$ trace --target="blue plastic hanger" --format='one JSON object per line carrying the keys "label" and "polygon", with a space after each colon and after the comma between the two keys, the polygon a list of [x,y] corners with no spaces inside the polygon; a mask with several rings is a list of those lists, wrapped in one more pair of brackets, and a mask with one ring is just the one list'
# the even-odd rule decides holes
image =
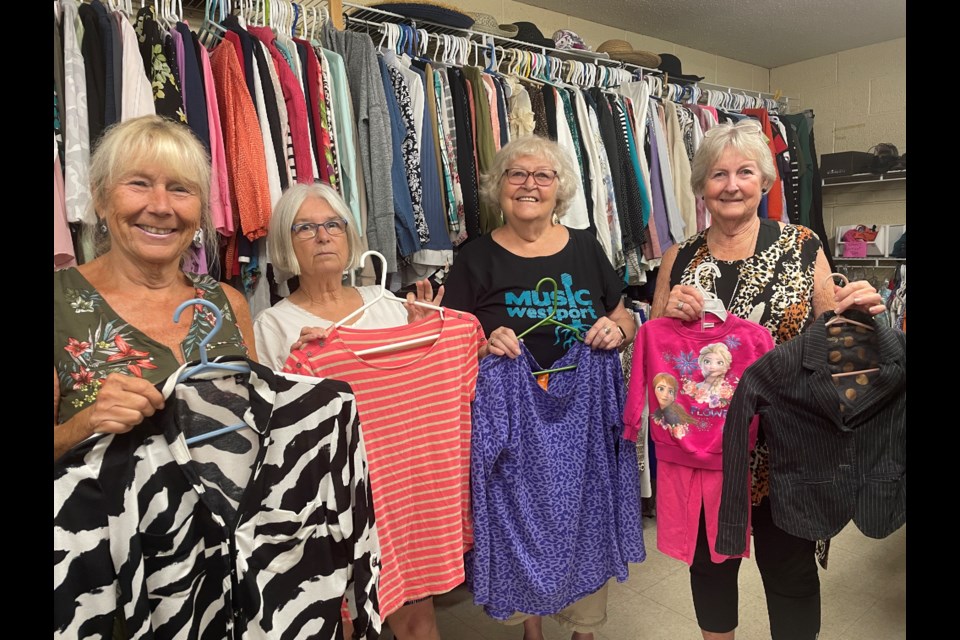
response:
{"label": "blue plastic hanger", "polygon": [[[245,363],[241,364],[209,362],[206,350],[206,346],[219,331],[222,325],[222,314],[215,304],[207,300],[196,298],[184,302],[176,308],[173,318],[174,322],[178,322],[182,313],[188,306],[195,305],[205,306],[213,312],[216,321],[214,326],[204,339],[199,343],[200,364],[185,370],[177,380],[181,382],[199,373],[214,370],[222,370],[240,373],[250,373],[250,366]],[[245,422],[205,433],[186,439],[186,444],[190,444],[215,437],[222,434],[238,430],[248,426]]]}

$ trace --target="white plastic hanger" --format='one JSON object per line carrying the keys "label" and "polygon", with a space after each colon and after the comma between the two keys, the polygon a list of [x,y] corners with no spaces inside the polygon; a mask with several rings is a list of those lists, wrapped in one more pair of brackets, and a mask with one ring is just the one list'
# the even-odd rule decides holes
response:
{"label": "white plastic hanger", "polygon": [[705,321],[705,317],[706,313],[711,313],[721,320],[721,322],[726,321],[728,315],[724,303],[712,292],[705,290],[701,283],[701,274],[706,270],[711,270],[716,278],[722,277],[719,267],[715,263],[709,262],[703,262],[696,268],[694,278],[696,287],[703,297],[703,309],[701,315],[701,330],[714,326],[713,323],[709,323]]}
{"label": "white plastic hanger", "polygon": [[[375,298],[366,303],[337,322],[332,325],[335,328],[341,327],[350,320],[359,315],[382,299],[393,301],[402,304],[406,304],[406,300],[394,297],[386,298],[386,276],[387,278],[386,259],[382,254],[376,251],[368,250],[361,255],[360,262],[361,267],[365,264],[366,258],[371,256],[379,258],[382,266],[380,286],[380,290]],[[416,306],[438,311],[443,316],[444,308],[419,301],[414,301],[412,304]]]}

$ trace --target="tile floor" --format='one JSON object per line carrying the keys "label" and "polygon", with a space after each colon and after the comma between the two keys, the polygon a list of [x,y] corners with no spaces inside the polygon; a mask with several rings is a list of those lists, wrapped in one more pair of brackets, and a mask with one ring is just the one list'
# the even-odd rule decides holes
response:
{"label": "tile floor", "polygon": [[[906,526],[882,541],[867,538],[851,523],[831,543],[829,570],[821,571],[822,609],[821,640],[896,640],[906,638]],[[694,613],[686,565],[657,552],[655,520],[644,518],[647,555],[645,563],[631,566],[630,577],[625,583],[611,583],[608,604],[608,621],[595,640],[697,640],[700,636]],[[507,627],[492,620],[473,604],[471,595],[463,586],[435,599],[441,636],[445,640],[522,640],[521,627]],[[760,575],[753,560],[744,560],[740,573],[740,622],[736,636],[738,640],[770,640],[769,627]],[[544,619],[544,632],[547,640],[566,640],[570,635],[550,619]]]}

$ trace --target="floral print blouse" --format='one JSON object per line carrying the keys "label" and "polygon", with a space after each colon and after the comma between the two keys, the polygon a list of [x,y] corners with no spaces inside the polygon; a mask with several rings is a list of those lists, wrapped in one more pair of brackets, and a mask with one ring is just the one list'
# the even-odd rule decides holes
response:
{"label": "floral print blouse", "polygon": [[[179,365],[173,352],[166,346],[141,332],[118,315],[75,267],[54,272],[54,365],[60,388],[59,421],[64,422],[81,410],[94,403],[104,378],[114,372],[143,378],[156,383],[164,381]],[[247,350],[236,322],[235,315],[219,283],[210,276],[187,274],[193,281],[196,297],[213,302],[222,312],[223,326],[206,349],[209,357],[232,355],[247,356]],[[196,304],[189,333],[181,344],[183,355],[187,362],[199,359],[198,346],[215,325],[215,316],[207,307]]]}

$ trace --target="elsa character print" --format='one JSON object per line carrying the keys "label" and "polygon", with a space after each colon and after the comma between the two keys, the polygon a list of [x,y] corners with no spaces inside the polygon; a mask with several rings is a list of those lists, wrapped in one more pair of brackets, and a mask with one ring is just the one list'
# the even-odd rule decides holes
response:
{"label": "elsa character print", "polygon": [[732,364],[732,355],[728,347],[722,343],[712,343],[702,348],[698,358],[698,362],[704,379],[700,382],[696,382],[690,379],[684,378],[683,383],[683,392],[691,397],[699,404],[705,404],[712,408],[728,407],[734,392],[736,380],[732,383],[725,378]]}

